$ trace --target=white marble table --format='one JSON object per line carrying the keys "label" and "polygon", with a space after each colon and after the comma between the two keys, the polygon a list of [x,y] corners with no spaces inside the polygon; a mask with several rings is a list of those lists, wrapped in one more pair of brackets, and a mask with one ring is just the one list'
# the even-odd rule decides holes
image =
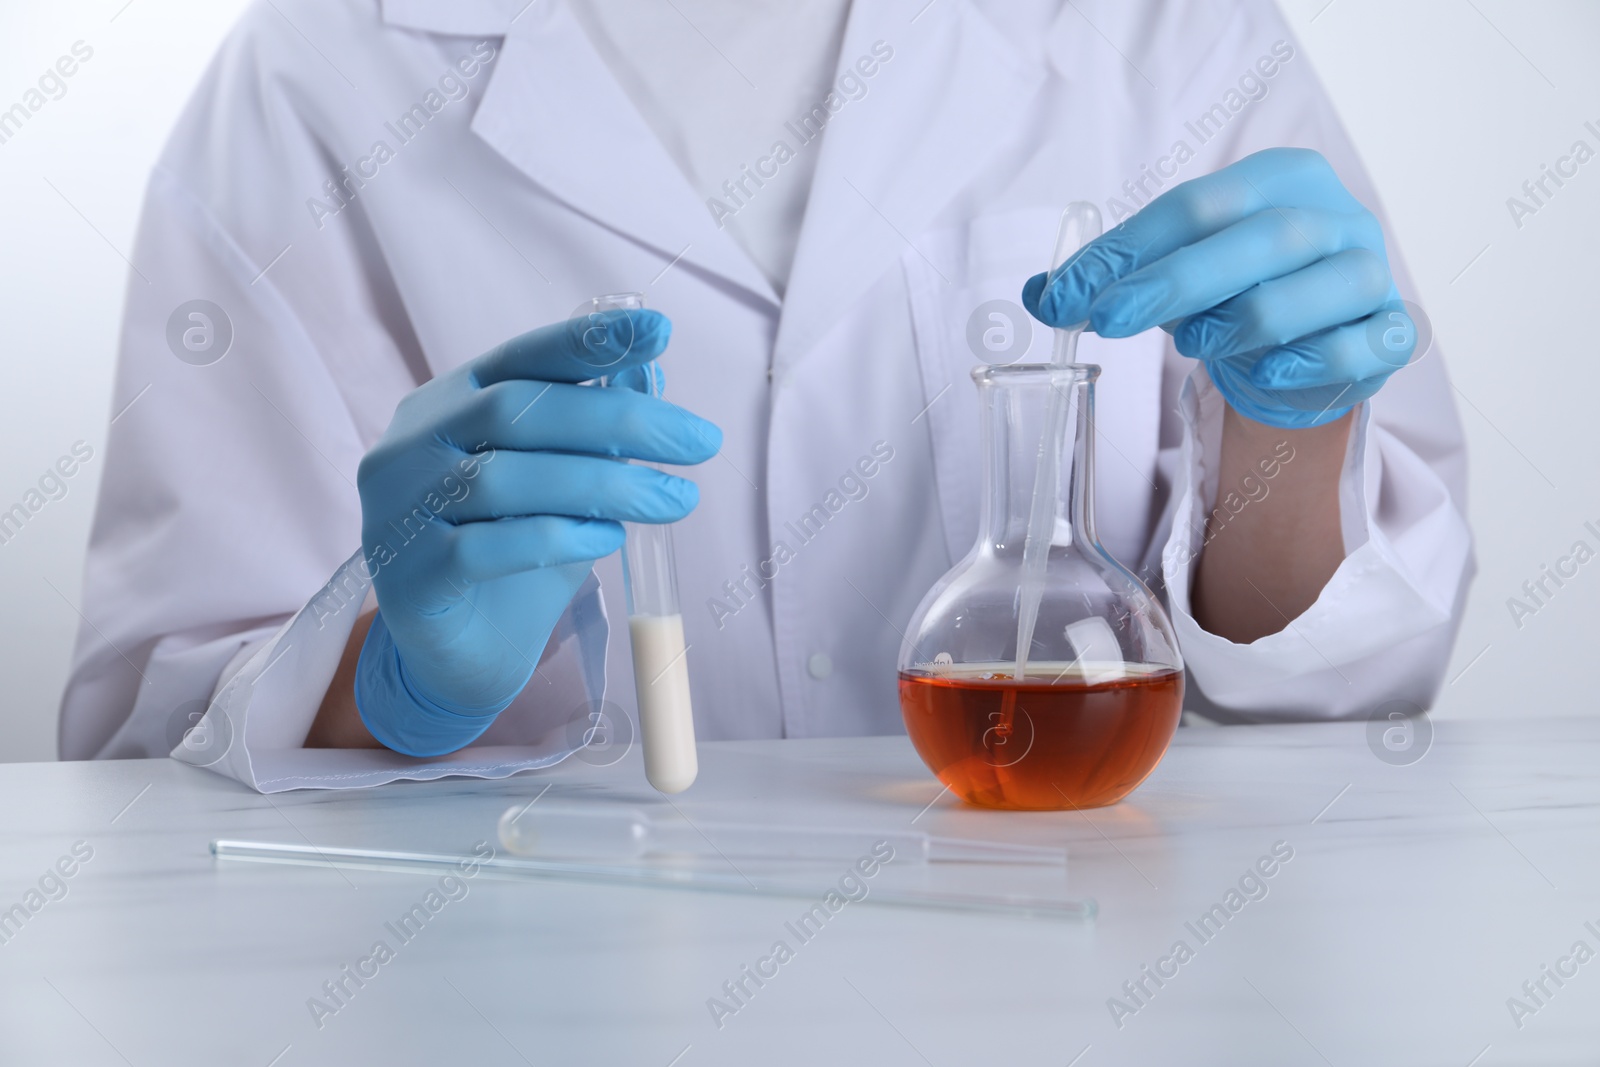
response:
{"label": "white marble table", "polygon": [[[1419,763],[1396,767],[1376,759],[1359,724],[1184,730],[1153,778],[1125,804],[1087,814],[999,814],[963,808],[938,790],[903,738],[704,745],[701,781],[678,801],[688,819],[804,819],[998,837],[1070,848],[1069,888],[1101,904],[1092,924],[848,905],[803,945],[786,932],[804,901],[472,878],[405,942],[391,924],[438,885],[438,875],[216,862],[206,848],[213,837],[469,852],[507,805],[554,783],[549,796],[651,800],[636,758],[495,782],[455,779],[352,793],[252,794],[214,775],[166,761],[0,766],[0,909],[46,882],[41,905],[0,946],[0,1064],[587,1064],[697,1067],[710,1064],[1061,1065],[1147,1064],[1410,1065],[1593,1064],[1600,1049],[1600,960],[1569,956],[1576,941],[1600,952],[1600,720],[1439,725],[1432,750]],[[1205,941],[1189,928],[1279,842],[1294,853]],[[784,938],[794,953],[718,1027],[706,1002]],[[393,954],[318,1023],[308,1002],[382,940]],[[1040,872],[893,870],[901,885],[1028,885]],[[1136,1003],[1122,989],[1148,965],[1172,974]],[[845,866],[814,872],[819,897]],[[1547,995],[1532,1001],[1522,983],[1543,980]],[[1138,1010],[1113,1020],[1110,997]],[[1180,938],[1191,951],[1181,964],[1168,954]],[[1555,985],[1543,966],[1576,972]],[[1512,996],[1534,1009],[1513,1020]]]}

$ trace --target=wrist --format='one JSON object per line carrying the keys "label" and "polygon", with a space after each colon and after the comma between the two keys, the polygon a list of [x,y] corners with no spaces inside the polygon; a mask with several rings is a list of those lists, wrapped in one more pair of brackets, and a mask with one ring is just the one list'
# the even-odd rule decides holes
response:
{"label": "wrist", "polygon": [[380,611],[374,617],[363,644],[355,671],[354,690],[356,709],[361,720],[373,737],[391,750],[413,757],[439,756],[459,750],[478,738],[512,700],[488,707],[464,708],[434,698],[410,675]]}
{"label": "wrist", "polygon": [[1324,484],[1335,491],[1344,460],[1356,408],[1345,409],[1342,415],[1313,427],[1285,428],[1252,419],[1229,404],[1224,409],[1222,424],[1222,452],[1219,467],[1226,474],[1248,475],[1263,457],[1274,457],[1293,470],[1292,483],[1311,481]]}
{"label": "wrist", "polygon": [[306,748],[371,748],[382,747],[362,721],[355,704],[355,680],[359,655],[376,612],[371,610],[358,618],[341,656],[335,675],[326,692],[304,743]]}

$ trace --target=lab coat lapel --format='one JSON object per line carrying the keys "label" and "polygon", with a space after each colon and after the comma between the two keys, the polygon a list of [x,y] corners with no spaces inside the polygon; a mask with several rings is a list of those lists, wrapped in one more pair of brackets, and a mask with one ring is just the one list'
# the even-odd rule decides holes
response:
{"label": "lab coat lapel", "polygon": [[[470,128],[513,166],[572,209],[659,253],[663,267],[672,262],[702,268],[777,304],[770,282],[728,234],[718,230],[708,209],[620,87],[563,0],[537,0],[519,13],[503,14],[508,5],[489,0],[457,9],[424,0],[386,0],[385,16],[391,23],[458,33],[465,27],[486,28],[498,20],[506,38]],[[627,282],[642,289],[650,278]]]}
{"label": "lab coat lapel", "polygon": [[868,82],[868,96],[846,103],[827,122],[775,343],[774,368],[779,376],[810,350],[851,303],[902,254],[920,255],[916,237],[970,180],[995,159],[995,149],[1010,137],[1045,75],[1040,57],[1019,51],[967,0],[940,0],[924,8],[925,0],[867,3],[854,3],[840,56],[841,73],[878,46],[893,48],[893,56]]}

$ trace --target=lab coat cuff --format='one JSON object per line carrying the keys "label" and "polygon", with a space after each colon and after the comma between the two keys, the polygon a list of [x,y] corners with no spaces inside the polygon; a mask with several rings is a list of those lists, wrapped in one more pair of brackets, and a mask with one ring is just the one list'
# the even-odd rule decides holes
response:
{"label": "lab coat cuff", "polygon": [[355,552],[305,605],[275,631],[246,645],[222,674],[204,716],[170,754],[177,760],[216,771],[264,794],[304,788],[337,789],[367,787],[401,779],[430,780],[454,775],[499,778],[556,764],[583,745],[582,728],[566,729],[570,708],[587,700],[597,704],[603,697],[604,648],[609,633],[596,579],[591,575],[557,625],[541,667],[546,682],[529,688],[496,718],[475,746],[421,760],[387,749],[307,749],[304,742],[360,614],[372,603],[370,571],[362,552]]}
{"label": "lab coat cuff", "polygon": [[[1271,492],[1271,478],[1261,477],[1258,487],[1218,486],[1218,465],[1225,401],[1200,366],[1182,386],[1179,405],[1185,429],[1168,537],[1162,551],[1161,568],[1171,616],[1190,677],[1210,706],[1222,708],[1245,720],[1266,721],[1276,718],[1343,718],[1361,714],[1383,682],[1364,668],[1407,640],[1450,628],[1453,599],[1438,592],[1446,587],[1453,595],[1456,583],[1416,573],[1382,529],[1373,511],[1382,470],[1373,440],[1381,432],[1371,424],[1370,405],[1359,404],[1340,478],[1341,525],[1346,555],[1313,604],[1279,631],[1242,645],[1208,631],[1194,618],[1191,601],[1192,567],[1206,545],[1208,516],[1220,508],[1225,522]],[[1450,513],[1441,516],[1433,531],[1435,568],[1455,575],[1465,566],[1471,547],[1464,525]],[[1278,476],[1294,461],[1277,454]]]}
{"label": "lab coat cuff", "polygon": [[409,677],[380,609],[368,631],[358,661],[353,691],[359,716],[373,737],[386,747],[409,757],[429,757],[441,755],[461,749],[481,736],[511,701],[478,711],[459,711],[446,708],[419,692]]}

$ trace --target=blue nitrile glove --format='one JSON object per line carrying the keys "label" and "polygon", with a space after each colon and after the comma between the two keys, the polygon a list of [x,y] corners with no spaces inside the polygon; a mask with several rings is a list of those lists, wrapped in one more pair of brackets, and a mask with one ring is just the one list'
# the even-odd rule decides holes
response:
{"label": "blue nitrile glove", "polygon": [[1418,333],[1393,284],[1379,221],[1345,189],[1323,156],[1311,150],[1280,148],[1261,151],[1214,173],[1181,183],[1087,246],[1048,278],[1042,274],[1029,280],[1022,291],[1025,307],[1048,326],[1068,326],[1088,320],[1090,329],[1104,337],[1128,337],[1159,325],[1171,331],[1179,353],[1202,361],[1225,400],[1244,417],[1281,428],[1304,428],[1332,421],[1377,392],[1387,378],[1410,360]]}
{"label": "blue nitrile glove", "polygon": [[380,743],[407,755],[426,756],[455,751],[478,737],[527,684],[555,625],[597,560],[622,547],[622,522],[673,522],[685,517],[698,503],[698,488],[688,480],[606,456],[680,465],[701,463],[718,452],[720,429],[674,405],[629,389],[603,389],[573,384],[607,375],[634,377],[666,348],[671,324],[658,312],[616,310],[534,330],[415,390],[401,402],[387,431],[359,465],[364,545],[380,608],[358,660],[354,695],[362,720]]}

